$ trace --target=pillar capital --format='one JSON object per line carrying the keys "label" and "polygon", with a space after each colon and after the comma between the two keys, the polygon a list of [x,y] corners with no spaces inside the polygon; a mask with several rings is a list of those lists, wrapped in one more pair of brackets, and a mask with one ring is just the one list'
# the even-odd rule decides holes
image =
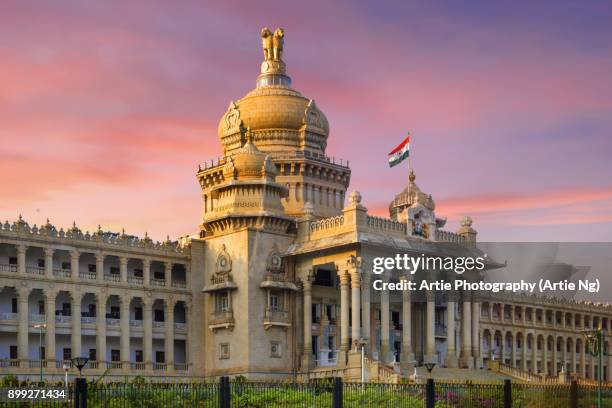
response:
{"label": "pillar capital", "polygon": [[27,286],[19,286],[16,290],[19,300],[20,301],[27,301],[28,298],[31,291],[31,290],[32,289]]}
{"label": "pillar capital", "polygon": [[121,266],[127,266],[129,258],[125,256],[121,256],[120,258],[119,256],[119,259]]}
{"label": "pillar capital", "polygon": [[100,251],[95,253],[95,258],[97,262],[103,262],[106,256],[105,254]]}
{"label": "pillar capital", "polygon": [[340,286],[348,286],[350,282],[350,274],[347,272],[349,271],[339,271],[338,273],[340,281]]}
{"label": "pillar capital", "polygon": [[50,300],[55,301],[58,293],[56,290],[49,288],[45,288],[47,289],[43,289],[43,293],[47,302],[52,301]]}
{"label": "pillar capital", "polygon": [[16,247],[18,254],[25,254],[27,250],[28,246],[24,244],[17,244]]}
{"label": "pillar capital", "polygon": [[52,257],[55,251],[55,249],[48,247],[44,247],[46,248],[43,248],[44,253],[46,257]]}
{"label": "pillar capital", "polygon": [[146,257],[147,258],[142,258],[143,267],[150,267],[152,260],[150,258]]}
{"label": "pillar capital", "polygon": [[78,249],[74,248],[69,251],[72,258],[73,257],[78,257],[80,255],[80,251]]}

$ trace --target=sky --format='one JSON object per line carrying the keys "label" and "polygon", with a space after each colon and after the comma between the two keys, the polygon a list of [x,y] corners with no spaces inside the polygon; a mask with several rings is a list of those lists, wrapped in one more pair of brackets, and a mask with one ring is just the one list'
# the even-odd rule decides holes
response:
{"label": "sky", "polygon": [[229,104],[254,88],[262,57],[259,34],[261,27],[285,28],[285,60],[295,89],[315,101],[330,121],[327,155],[349,160],[352,170],[350,190],[359,190],[370,213],[388,217],[388,202],[407,185],[407,164],[388,169],[387,154],[411,131],[411,161],[419,187],[434,197],[438,217],[448,217],[447,229],[455,230],[463,214],[472,216],[481,241],[611,241],[612,234],[612,3],[599,1],[500,2],[478,1],[421,2],[399,1],[364,2],[104,1],[11,1],[3,2],[0,20],[0,180],[3,192],[0,202],[0,219],[14,221],[21,213],[30,224],[44,223],[47,217],[58,227],[76,223],[84,230],[109,229],[161,239],[195,233],[201,217],[201,195],[195,176],[198,164],[221,155],[216,125]]}

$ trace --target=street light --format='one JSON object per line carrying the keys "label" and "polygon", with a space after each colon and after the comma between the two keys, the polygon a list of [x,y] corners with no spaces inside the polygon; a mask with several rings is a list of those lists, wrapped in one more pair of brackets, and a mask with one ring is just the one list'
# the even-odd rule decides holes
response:
{"label": "street light", "polygon": [[361,346],[361,383],[365,382],[365,366],[364,368],[365,362],[365,346],[367,342],[364,338],[360,338],[357,342],[356,346],[359,345]]}
{"label": "street light", "polygon": [[39,355],[40,375],[40,381],[42,384],[43,380],[43,366],[42,345],[42,331],[44,327],[46,330],[46,324],[37,324],[33,327],[39,329]]}
{"label": "street light", "polygon": [[605,332],[602,328],[601,321],[596,331],[586,331],[582,333],[586,338],[587,352],[594,357],[598,357],[599,362],[598,369],[598,400],[597,407],[602,408],[602,394],[603,372],[603,357],[609,355],[607,349],[606,351],[604,341],[606,336]]}
{"label": "street light", "polygon": [[68,387],[68,371],[70,368],[70,364],[68,362],[64,362],[63,367],[63,368],[65,372],[65,387]]}
{"label": "street light", "polygon": [[87,363],[90,360],[86,357],[76,357],[71,360],[74,365],[76,366],[79,371],[79,378],[81,378],[81,372],[83,368]]}
{"label": "street light", "polygon": [[424,365],[427,370],[429,374],[429,377],[432,378],[431,373],[436,364],[435,362],[427,362],[429,363],[425,363]]}

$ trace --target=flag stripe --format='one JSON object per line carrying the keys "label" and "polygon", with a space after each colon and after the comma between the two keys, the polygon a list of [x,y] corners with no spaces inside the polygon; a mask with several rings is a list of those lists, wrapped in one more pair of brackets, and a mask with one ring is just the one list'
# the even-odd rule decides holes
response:
{"label": "flag stripe", "polygon": [[388,154],[391,155],[395,153],[404,148],[405,145],[409,143],[410,139],[410,136],[408,136],[405,140],[392,151]]}

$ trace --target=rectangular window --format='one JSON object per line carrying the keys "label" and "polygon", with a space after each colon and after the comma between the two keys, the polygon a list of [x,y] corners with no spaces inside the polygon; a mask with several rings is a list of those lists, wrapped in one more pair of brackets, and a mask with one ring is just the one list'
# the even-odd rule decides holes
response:
{"label": "rectangular window", "polygon": [[110,309],[110,318],[119,319],[120,317],[120,307],[116,306],[111,306]]}
{"label": "rectangular window", "polygon": [[319,350],[318,337],[319,336],[312,336],[312,352],[315,359],[318,359]]}
{"label": "rectangular window", "polygon": [[270,354],[272,358],[280,358],[281,356],[281,346],[279,342],[272,341],[271,343],[270,350]]}
{"label": "rectangular window", "polygon": [[229,293],[227,292],[223,292],[221,293],[217,293],[215,296],[215,310],[217,313],[230,311],[229,310]]}
{"label": "rectangular window", "polygon": [[165,352],[163,351],[156,351],[155,355],[156,361],[156,363],[164,363],[165,361]]}
{"label": "rectangular window", "polygon": [[70,270],[71,268],[71,263],[69,262],[62,262],[61,264],[61,268],[65,270]]}
{"label": "rectangular window", "polygon": [[277,311],[282,310],[282,299],[279,295],[278,293],[274,293],[270,295],[270,309],[274,311]]}
{"label": "rectangular window", "polygon": [[11,301],[11,312],[14,313],[18,313],[17,298],[12,298]]}
{"label": "rectangular window", "polygon": [[115,275],[119,275],[120,273],[120,269],[117,267],[110,267],[110,274]]}
{"label": "rectangular window", "polygon": [[88,264],[88,272],[94,273],[95,271],[96,273],[96,265],[94,264]]}
{"label": "rectangular window", "polygon": [[38,259],[37,262],[37,266],[40,268],[44,268],[45,266],[45,260],[43,259]]}
{"label": "rectangular window", "polygon": [[15,257],[9,257],[9,265],[17,265],[17,258]]}
{"label": "rectangular window", "polygon": [[89,349],[89,360],[94,361],[98,360],[97,359],[97,352],[95,348],[91,348],[93,349]]}
{"label": "rectangular window", "polygon": [[155,271],[154,274],[154,279],[164,280],[165,278],[165,273],[161,271]]}
{"label": "rectangular window", "polygon": [[142,307],[135,307],[134,314],[135,312],[135,320],[143,320],[143,311]]}
{"label": "rectangular window", "polygon": [[16,345],[11,345],[9,349],[9,355],[10,359],[17,359],[18,357],[18,349]]}
{"label": "rectangular window", "polygon": [[72,356],[71,352],[71,348],[63,348],[63,360],[71,360]]}
{"label": "rectangular window", "polygon": [[137,277],[141,277],[142,279],[143,275],[143,270],[138,268],[135,268],[133,271],[134,276]]}
{"label": "rectangular window", "polygon": [[113,362],[117,362],[121,361],[120,358],[120,350],[116,349],[111,349],[111,361]]}
{"label": "rectangular window", "polygon": [[140,363],[143,362],[143,351],[141,350],[135,350],[135,361]]}
{"label": "rectangular window", "polygon": [[42,359],[47,358],[46,355],[46,350],[45,346],[41,346],[43,347],[40,347],[40,358]]}
{"label": "rectangular window", "polygon": [[89,304],[88,307],[88,311],[89,317],[96,317],[96,305],[94,304]]}
{"label": "rectangular window", "polygon": [[154,314],[154,321],[160,322],[164,322],[164,310],[159,309],[155,309]]}
{"label": "rectangular window", "polygon": [[38,300],[38,313],[42,315],[43,314],[45,314],[45,304],[44,300],[40,300],[39,302]]}
{"label": "rectangular window", "polygon": [[64,316],[70,316],[71,314],[71,304],[69,303],[62,303],[62,310],[61,314]]}
{"label": "rectangular window", "polygon": [[230,357],[230,347],[229,343],[220,343],[219,348],[219,359],[229,359]]}

